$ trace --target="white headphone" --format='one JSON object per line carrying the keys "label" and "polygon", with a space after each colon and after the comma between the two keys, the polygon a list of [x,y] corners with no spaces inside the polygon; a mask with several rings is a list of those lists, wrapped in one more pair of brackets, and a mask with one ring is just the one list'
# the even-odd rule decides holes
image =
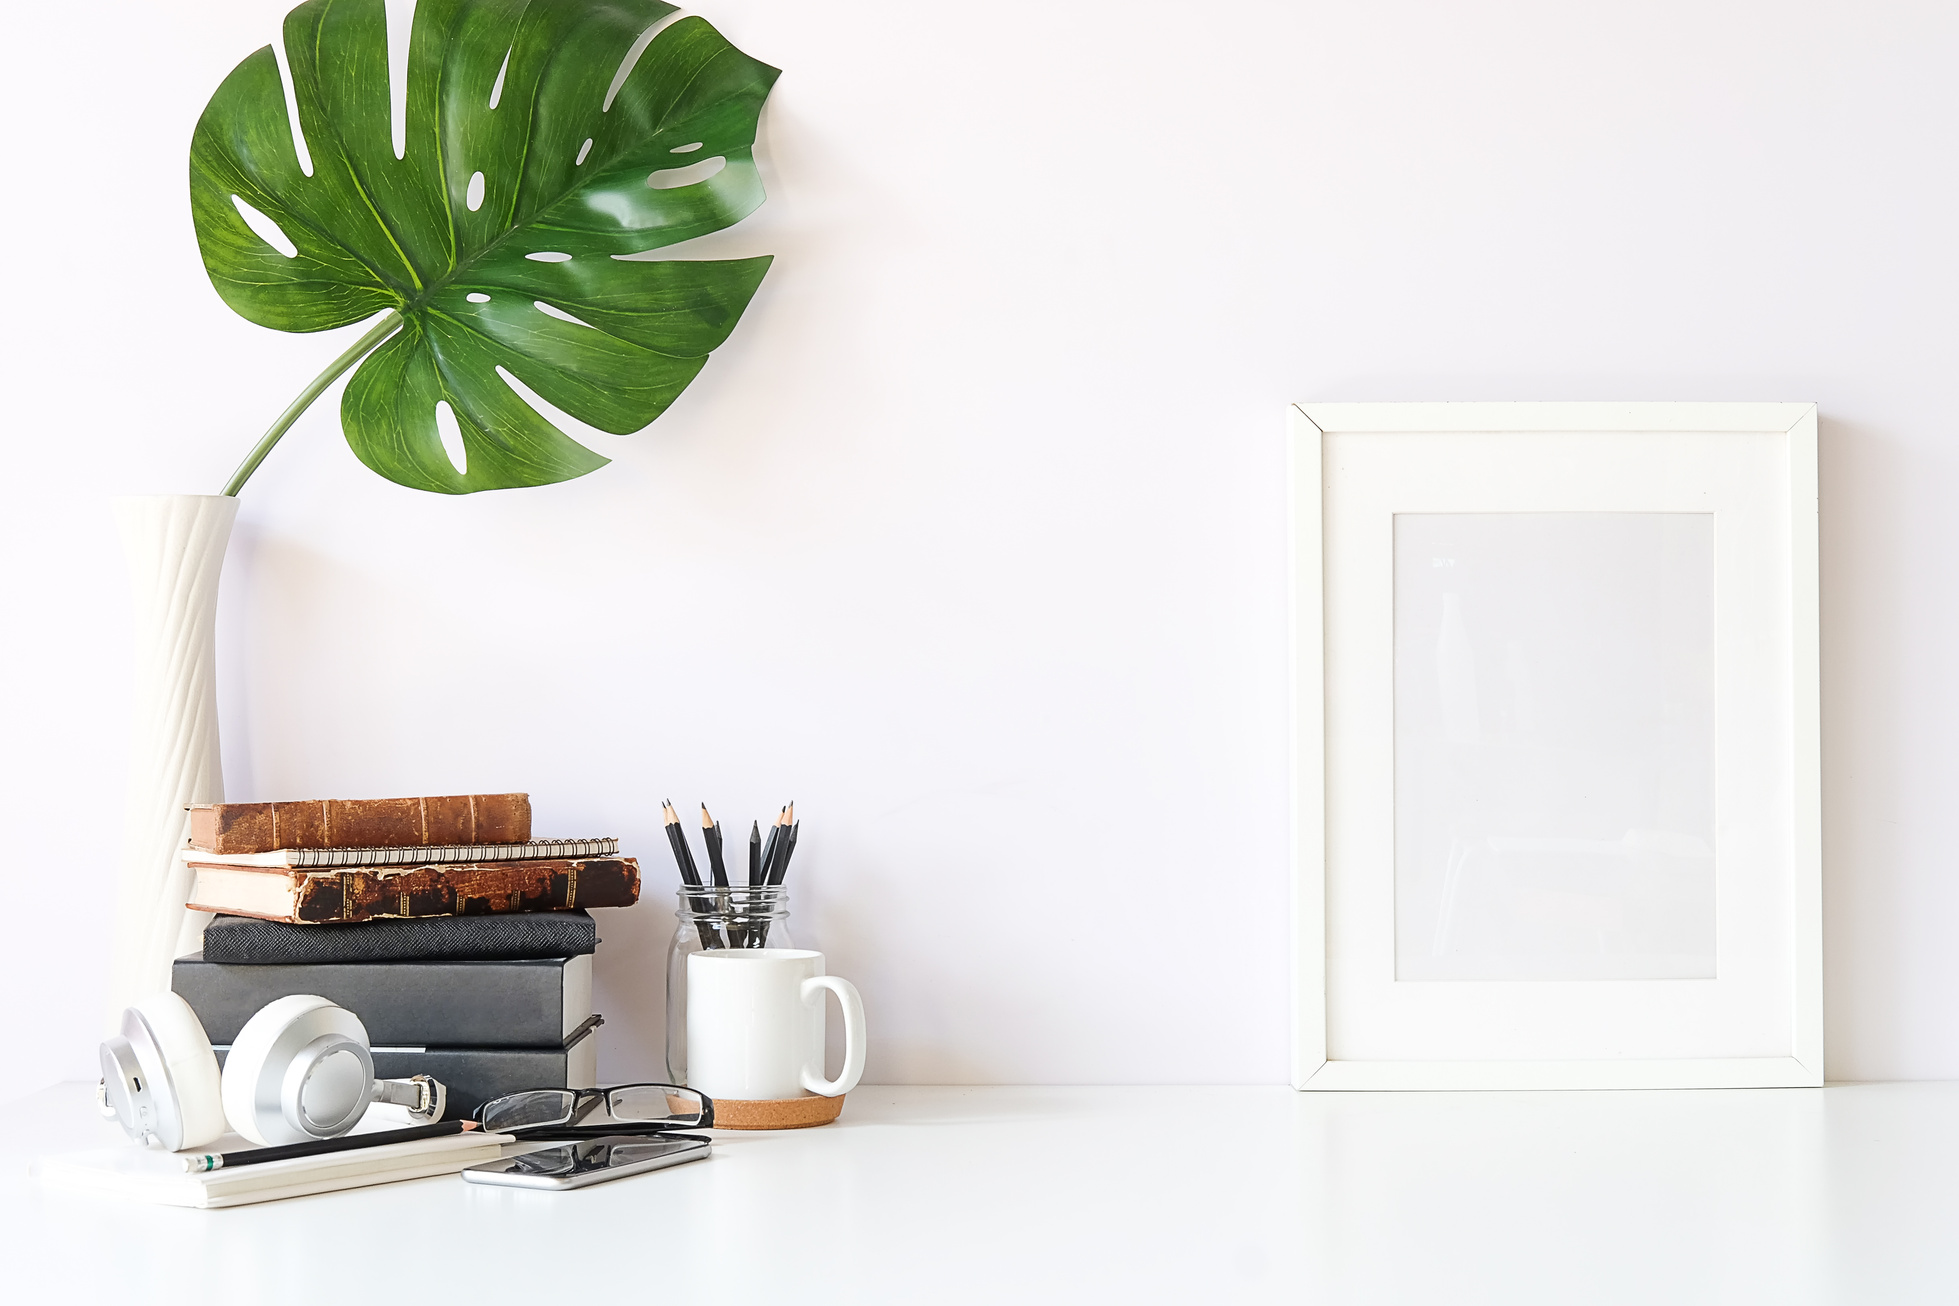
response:
{"label": "white headphone", "polygon": [[263,1146],[339,1136],[354,1127],[374,1100],[406,1106],[415,1119],[434,1121],[442,1117],[447,1095],[441,1084],[427,1076],[376,1082],[366,1032],[357,1017],[320,996],[296,995],[276,1000],[257,1012],[240,1030],[221,1073],[212,1046],[194,1011],[178,994],[163,991],[125,1010],[120,1033],[101,1044],[101,1105],[135,1140],[172,1151],[206,1146],[229,1128]]}

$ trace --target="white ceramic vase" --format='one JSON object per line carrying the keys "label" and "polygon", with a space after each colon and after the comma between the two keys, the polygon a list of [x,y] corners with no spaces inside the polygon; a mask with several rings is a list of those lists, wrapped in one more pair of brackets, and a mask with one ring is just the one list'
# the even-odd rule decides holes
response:
{"label": "white ceramic vase", "polygon": [[216,695],[215,620],[221,567],[239,503],[234,496],[171,495],[121,498],[113,502],[131,574],[134,604],[134,711],[123,853],[117,892],[108,999],[111,1022],[140,997],[169,987],[171,960],[199,946],[206,916],[186,911],[189,875],[178,856],[187,836],[187,806],[223,800]]}

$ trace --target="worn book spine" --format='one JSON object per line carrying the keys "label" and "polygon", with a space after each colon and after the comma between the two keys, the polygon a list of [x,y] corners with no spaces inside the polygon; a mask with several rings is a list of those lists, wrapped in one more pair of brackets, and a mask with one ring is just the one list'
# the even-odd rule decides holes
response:
{"label": "worn book spine", "polygon": [[279,998],[299,994],[322,996],[360,1018],[371,1045],[559,1048],[592,1017],[592,962],[589,955],[545,960],[456,962],[426,961],[283,965],[226,965],[193,954],[173,962],[171,988],[189,1004],[213,1043],[229,1045],[252,1015]]}
{"label": "worn book spine", "polygon": [[264,875],[285,880],[290,904],[282,913],[249,910],[246,904],[200,899],[201,878],[193,880],[192,909],[314,924],[386,919],[630,906],[639,898],[640,869],[635,858],[594,858],[590,859],[533,859],[495,863],[430,865],[410,868],[367,868],[332,871],[287,871],[227,866],[212,869],[236,875]]}
{"label": "worn book spine", "polygon": [[522,843],[530,840],[531,810],[527,793],[355,800],[313,800],[293,802],[207,804],[190,808],[190,838],[193,849],[220,854],[253,854],[292,848],[345,848]]}

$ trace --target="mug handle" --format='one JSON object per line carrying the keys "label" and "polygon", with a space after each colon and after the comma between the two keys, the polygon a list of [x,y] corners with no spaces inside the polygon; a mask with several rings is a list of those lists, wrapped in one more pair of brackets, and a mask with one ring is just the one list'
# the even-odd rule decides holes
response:
{"label": "mug handle", "polygon": [[820,1058],[814,1071],[806,1066],[800,1073],[800,1083],[805,1090],[826,1097],[842,1096],[857,1086],[864,1069],[866,1049],[865,1021],[863,1007],[858,990],[847,980],[834,976],[823,975],[805,979],[801,987],[801,995],[805,1003],[822,1001],[821,991],[827,989],[837,996],[843,1019],[845,1038],[844,1066],[838,1079],[833,1081],[822,1079]]}

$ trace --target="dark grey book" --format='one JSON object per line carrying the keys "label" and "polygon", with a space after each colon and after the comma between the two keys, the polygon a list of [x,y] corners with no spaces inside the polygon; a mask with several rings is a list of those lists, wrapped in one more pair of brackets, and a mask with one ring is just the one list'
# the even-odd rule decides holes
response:
{"label": "dark grey book", "polygon": [[205,929],[202,954],[207,961],[238,965],[433,960],[511,960],[591,955],[598,944],[594,920],[584,909],[550,912],[467,915],[303,925],[239,916],[217,915]]}
{"label": "dark grey book", "polygon": [[[426,1073],[443,1083],[448,1096],[444,1119],[467,1118],[484,1102],[503,1095],[539,1088],[589,1087],[596,1084],[596,1028],[603,1020],[595,1015],[568,1043],[552,1048],[449,1048],[373,1046],[372,1053],[377,1077],[393,1079]],[[221,1066],[230,1048],[221,1045],[215,1049]]]}
{"label": "dark grey book", "polygon": [[172,963],[172,988],[190,1004],[214,1044],[229,1045],[249,1018],[274,999],[295,994],[317,994],[347,1009],[361,1020],[371,1045],[483,1048],[557,1048],[593,1015],[591,956],[507,961],[411,961],[294,965],[226,965],[193,953]]}

